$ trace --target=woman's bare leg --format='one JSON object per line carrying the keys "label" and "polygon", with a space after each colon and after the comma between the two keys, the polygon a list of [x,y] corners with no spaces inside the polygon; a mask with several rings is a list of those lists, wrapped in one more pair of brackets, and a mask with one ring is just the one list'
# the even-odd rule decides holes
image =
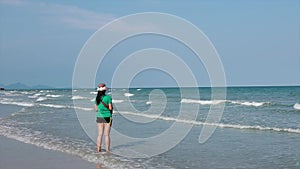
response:
{"label": "woman's bare leg", "polygon": [[97,123],[98,127],[98,131],[97,144],[97,149],[99,153],[101,150],[102,138],[104,126],[104,123]]}
{"label": "woman's bare leg", "polygon": [[109,152],[110,150],[110,137],[111,123],[107,123],[109,124],[104,124],[104,132],[105,138],[106,152]]}

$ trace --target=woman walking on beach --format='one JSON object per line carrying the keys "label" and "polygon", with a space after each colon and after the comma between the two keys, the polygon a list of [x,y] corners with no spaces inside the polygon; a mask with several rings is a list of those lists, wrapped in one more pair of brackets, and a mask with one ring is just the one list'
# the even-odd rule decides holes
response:
{"label": "woman walking on beach", "polygon": [[113,110],[112,101],[111,97],[105,94],[105,93],[108,89],[104,83],[100,83],[97,88],[97,96],[95,100],[95,105],[94,107],[97,112],[97,120],[96,120],[98,128],[97,147],[97,151],[100,152],[101,152],[102,137],[104,133],[105,139],[106,152],[110,152],[110,133],[112,122],[112,114]]}

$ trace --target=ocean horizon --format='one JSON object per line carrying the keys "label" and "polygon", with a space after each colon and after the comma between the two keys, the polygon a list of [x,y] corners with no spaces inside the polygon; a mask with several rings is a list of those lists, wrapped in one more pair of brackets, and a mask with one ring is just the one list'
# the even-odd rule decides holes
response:
{"label": "ocean horizon", "polygon": [[[144,88],[144,89],[163,88],[222,88],[245,87],[296,87],[300,86],[300,84],[285,84],[279,85],[281,84],[277,85],[237,85],[217,86],[211,87],[213,86],[184,86],[180,87],[176,86],[143,86],[117,87],[113,87],[116,89],[122,89],[126,88],[133,89]],[[75,89],[96,89],[96,84],[94,88],[92,87],[74,87],[70,86],[60,87],[49,86],[41,84],[30,86],[26,84],[18,82],[16,83],[14,83],[6,85],[0,85],[0,87],[4,88],[6,90],[50,90],[56,90]],[[8,86],[19,84],[20,86],[21,87],[12,88]],[[26,86],[27,87],[22,87],[22,86]]]}

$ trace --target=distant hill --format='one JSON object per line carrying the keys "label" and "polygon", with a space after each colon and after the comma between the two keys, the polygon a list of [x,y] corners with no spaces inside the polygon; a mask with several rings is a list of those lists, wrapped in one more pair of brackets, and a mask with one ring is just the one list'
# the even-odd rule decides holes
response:
{"label": "distant hill", "polygon": [[28,85],[18,82],[17,83],[13,83],[8,85],[0,84],[0,88],[3,88],[11,90],[12,89],[53,89],[54,87],[43,85],[28,86]]}
{"label": "distant hill", "polygon": [[5,89],[29,89],[30,87],[24,84],[17,82],[19,83],[15,83],[4,86]]}

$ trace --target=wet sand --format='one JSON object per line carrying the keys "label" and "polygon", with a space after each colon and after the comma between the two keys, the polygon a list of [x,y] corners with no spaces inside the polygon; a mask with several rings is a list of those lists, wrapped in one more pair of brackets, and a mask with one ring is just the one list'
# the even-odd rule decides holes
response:
{"label": "wet sand", "polygon": [[0,136],[0,169],[21,169],[19,168],[27,169],[92,169],[99,168],[99,165],[97,168],[96,164],[86,161],[78,157],[56,151],[43,149],[33,145],[24,143],[11,139],[7,138],[3,136]]}

